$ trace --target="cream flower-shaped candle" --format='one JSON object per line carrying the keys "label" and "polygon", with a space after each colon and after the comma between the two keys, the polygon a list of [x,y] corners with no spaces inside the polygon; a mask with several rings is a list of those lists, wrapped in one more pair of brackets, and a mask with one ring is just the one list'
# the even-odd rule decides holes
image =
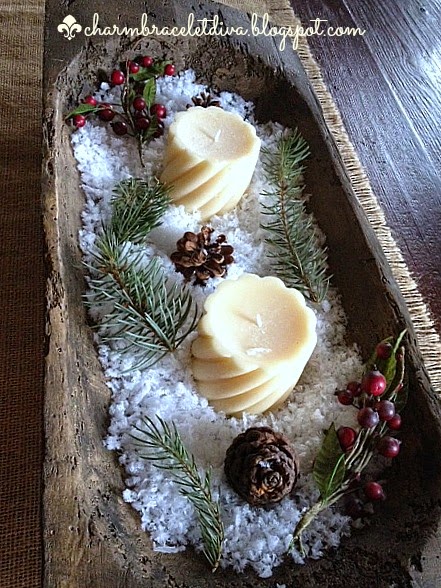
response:
{"label": "cream flower-shaped candle", "polygon": [[262,277],[252,274],[245,274],[236,280],[226,280],[218,286],[215,292],[208,297],[205,303],[205,313],[198,326],[198,336],[192,344],[192,371],[199,391],[217,409],[238,417],[244,412],[257,414],[274,408],[286,399],[298,381],[316,345],[316,318],[314,312],[308,307],[302,294],[295,289],[287,288],[280,279],[272,277]]}
{"label": "cream flower-shaped candle", "polygon": [[161,182],[171,187],[171,198],[177,204],[183,204],[188,211],[200,210],[203,221],[216,214],[221,214],[234,208],[248,187],[256,165],[260,149],[260,141],[253,126],[242,119],[238,114],[227,112],[218,107],[203,108],[198,106],[177,114],[169,130],[164,159],[164,168],[160,178]]}

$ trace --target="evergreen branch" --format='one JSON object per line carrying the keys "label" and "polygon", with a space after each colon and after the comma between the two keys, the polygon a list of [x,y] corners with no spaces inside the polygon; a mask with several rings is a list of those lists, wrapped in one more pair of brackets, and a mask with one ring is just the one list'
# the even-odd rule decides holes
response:
{"label": "evergreen branch", "polygon": [[125,342],[123,350],[133,352],[140,360],[131,369],[150,367],[170,351],[174,351],[195,328],[199,318],[199,311],[191,296],[189,289],[169,280],[157,256],[146,264],[141,250],[134,251],[133,246],[143,243],[149,232],[160,223],[160,219],[168,204],[168,193],[158,182],[151,183],[133,178],[118,184],[113,201],[113,215],[97,242],[92,264],[88,266],[91,276],[89,283],[90,289],[85,305],[96,307],[104,315],[97,327],[104,342]]}
{"label": "evergreen branch", "polygon": [[156,180],[145,181],[140,179],[130,178],[119,183],[115,189],[115,194],[112,200],[113,212],[109,227],[119,242],[129,241],[138,244],[143,242],[152,229],[160,225],[160,220],[170,203],[169,189]]}
{"label": "evergreen branch", "polygon": [[105,313],[98,327],[102,330],[101,337],[104,342],[125,341],[124,351],[129,351],[141,357],[133,369],[150,367],[169,352],[174,351],[195,328],[199,318],[198,309],[191,296],[189,289],[176,284],[170,284],[159,259],[155,257],[146,266],[142,266],[140,254],[133,256],[128,248],[120,244],[111,230],[103,233],[95,259],[96,276],[90,280],[90,289],[93,294],[89,304],[101,308]]}
{"label": "evergreen branch", "polygon": [[270,203],[262,205],[264,215],[269,217],[268,222],[261,227],[267,231],[266,241],[270,246],[269,257],[274,260],[274,271],[288,286],[298,289],[314,302],[320,302],[325,298],[329,284],[329,279],[326,275],[327,265],[326,252],[321,248],[311,217],[306,213],[304,204],[300,198],[304,188],[301,179],[305,169],[302,163],[309,154],[309,148],[300,134],[296,131],[291,135],[280,139],[276,153],[264,149],[264,169],[268,179],[274,186],[274,191],[264,192],[263,196],[268,197]]}
{"label": "evergreen branch", "polygon": [[212,568],[213,572],[218,568],[221,556],[222,545],[224,537],[224,529],[220,514],[219,503],[213,500],[211,490],[211,474],[208,470],[203,477],[199,474],[194,457],[187,450],[174,423],[170,426],[158,416],[159,426],[147,416],[142,421],[142,427],[134,427],[143,437],[131,436],[137,441],[137,445],[153,451],[145,454],[139,454],[141,458],[152,461],[154,466],[172,473],[175,481],[179,486],[181,494],[189,499],[195,508],[203,542],[203,551]]}

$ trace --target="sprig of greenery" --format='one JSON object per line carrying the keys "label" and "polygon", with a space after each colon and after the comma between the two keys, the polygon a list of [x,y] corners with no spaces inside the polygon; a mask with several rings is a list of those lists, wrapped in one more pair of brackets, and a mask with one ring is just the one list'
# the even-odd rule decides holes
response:
{"label": "sprig of greenery", "polygon": [[139,453],[140,457],[153,462],[155,467],[168,471],[173,475],[175,482],[179,485],[181,494],[189,499],[195,508],[202,536],[204,554],[211,566],[213,573],[219,565],[224,537],[224,527],[221,519],[219,503],[213,499],[211,488],[211,473],[209,469],[201,478],[194,457],[187,450],[174,423],[168,424],[158,416],[159,426],[147,416],[142,419],[142,425],[133,427],[143,436],[139,437],[132,435],[139,446],[153,451],[146,453]]}
{"label": "sprig of greenery", "polygon": [[[304,554],[301,538],[303,532],[321,511],[329,507],[354,490],[354,485],[375,454],[375,448],[378,442],[385,434],[387,430],[387,423],[381,421],[374,428],[361,428],[351,449],[345,453],[342,449],[333,423],[327,431],[314,463],[313,476],[320,493],[318,501],[305,512],[299,521],[295,529],[290,543],[289,550],[295,547]],[[387,360],[379,358],[375,353],[366,365],[366,372],[374,365],[381,363],[383,374],[388,374],[387,382],[388,386],[381,399],[394,402],[397,409],[402,409],[405,403],[406,395],[403,385],[405,372],[404,347],[400,346],[405,332],[404,330],[394,342],[392,338],[385,339],[382,343],[389,343],[393,344],[391,355]],[[364,394],[360,399],[360,406],[365,406],[366,399]]]}
{"label": "sprig of greenery", "polygon": [[134,178],[122,181],[115,187],[112,203],[112,215],[109,225],[109,229],[120,242],[128,241],[138,244],[142,243],[153,229],[161,224],[161,219],[170,203],[169,189],[155,179],[148,181]]}
{"label": "sprig of greenery", "polygon": [[329,278],[326,274],[327,268],[327,259],[325,250],[320,247],[318,237],[311,218],[306,212],[301,196],[304,188],[301,177],[306,168],[301,164],[309,156],[309,147],[297,130],[288,136],[281,136],[276,152],[263,149],[264,161],[264,170],[268,179],[274,186],[274,190],[262,194],[269,199],[269,204],[263,204],[263,214],[269,217],[269,221],[261,226],[269,233],[265,240],[271,247],[269,255],[274,261],[274,270],[287,286],[298,289],[313,302],[320,302],[325,298],[329,284]]}
{"label": "sprig of greenery", "polygon": [[[170,60],[155,59],[151,66],[145,66],[141,64],[137,73],[131,73],[128,60],[120,64],[121,69],[124,73],[124,82],[121,88],[121,94],[115,103],[111,103],[98,101],[96,104],[82,103],[69,112],[65,117],[66,122],[70,122],[75,116],[80,115],[90,117],[110,108],[118,122],[123,122],[127,127],[126,135],[136,138],[141,165],[145,167],[143,159],[143,145],[147,144],[155,138],[163,134],[163,125],[159,117],[151,113],[151,106],[155,103],[157,87],[156,81],[159,76],[165,75],[167,65],[172,64]],[[146,103],[146,107],[142,113],[144,117],[148,119],[149,123],[146,128],[140,128],[137,124],[136,111],[133,107],[133,100],[141,94]]]}
{"label": "sprig of greenery", "polygon": [[136,251],[133,246],[141,245],[150,231],[160,224],[160,219],[168,204],[167,193],[159,183],[152,184],[141,180],[133,179],[121,183],[116,187],[112,216],[97,242],[92,264],[88,265],[91,275],[89,282],[90,290],[85,303],[90,307],[94,306],[101,310],[103,317],[96,326],[104,342],[125,342],[121,352],[133,352],[139,359],[131,369],[150,367],[169,352],[174,351],[195,328],[199,318],[199,312],[188,288],[171,281],[166,274],[158,257],[154,257],[146,264],[141,250]]}

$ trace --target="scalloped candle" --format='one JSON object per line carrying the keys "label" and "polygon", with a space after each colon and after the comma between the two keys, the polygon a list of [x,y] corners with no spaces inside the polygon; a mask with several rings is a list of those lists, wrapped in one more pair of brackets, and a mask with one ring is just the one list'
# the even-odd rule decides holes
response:
{"label": "scalloped candle", "polygon": [[174,122],[170,125],[164,160],[164,168],[160,178],[161,182],[171,187],[171,197],[177,205],[183,204],[188,211],[200,210],[203,221],[216,214],[221,214],[234,208],[248,187],[256,165],[260,149],[260,141],[253,126],[242,119],[238,114],[225,111],[218,107],[193,107],[184,112],[177,113]]}
{"label": "scalloped candle", "polygon": [[285,399],[298,381],[316,345],[316,318],[314,312],[308,307],[302,294],[294,289],[286,287],[280,279],[273,277],[262,277],[252,274],[245,274],[236,280],[226,280],[218,286],[215,292],[208,297],[205,303],[205,313],[198,325],[198,337],[192,344],[192,370],[200,393],[207,398],[214,407],[231,415],[238,416],[244,412],[259,413],[273,408]]}

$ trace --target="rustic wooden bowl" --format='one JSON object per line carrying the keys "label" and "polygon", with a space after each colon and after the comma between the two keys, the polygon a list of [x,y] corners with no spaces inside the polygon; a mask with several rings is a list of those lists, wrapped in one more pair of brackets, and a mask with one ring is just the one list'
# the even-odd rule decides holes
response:
{"label": "rustic wooden bowl", "polygon": [[[82,87],[93,87],[98,69],[109,71],[122,56],[134,54],[129,42],[120,38],[95,39],[86,46],[82,37],[70,44],[52,32],[47,36],[45,74],[45,103],[44,216],[49,262],[48,299],[48,352],[47,359],[45,497],[44,501],[45,585],[49,587],[139,588],[172,586],[207,587],[275,586],[276,582],[290,586],[410,586],[412,570],[428,536],[440,519],[440,479],[441,433],[439,411],[418,350],[409,314],[375,235],[353,191],[336,144],[327,129],[318,100],[296,54],[287,50],[282,54],[268,38],[250,38],[238,49],[230,40],[187,38],[164,42],[158,39],[142,41],[143,51],[170,56],[179,68],[192,67],[203,82],[236,92],[255,102],[259,120],[273,119],[300,129],[312,149],[306,176],[307,191],[312,194],[310,206],[326,236],[333,281],[341,293],[349,321],[348,338],[358,343],[366,356],[378,340],[407,327],[408,372],[410,399],[404,415],[403,450],[388,473],[388,500],[379,506],[370,526],[355,532],[335,551],[330,551],[320,560],[296,567],[290,560],[276,570],[271,580],[262,580],[250,572],[240,575],[227,570],[212,575],[202,556],[190,550],[175,556],[153,553],[148,535],[141,531],[136,512],[121,500],[124,474],[117,462],[117,456],[102,448],[108,422],[107,410],[110,396],[100,368],[81,299],[85,285],[77,237],[84,200],[63,115],[77,102]],[[154,2],[156,21],[170,22],[186,10],[181,5]],[[53,0],[47,30],[65,17],[62,8]],[[115,1],[102,11],[108,22],[118,22]],[[143,10],[141,2],[131,2],[127,13],[137,19]],[[246,16],[222,9],[223,17],[237,23]],[[91,18],[90,9],[83,2],[75,4],[76,13]],[[209,13],[202,5],[193,9],[199,17]]]}

